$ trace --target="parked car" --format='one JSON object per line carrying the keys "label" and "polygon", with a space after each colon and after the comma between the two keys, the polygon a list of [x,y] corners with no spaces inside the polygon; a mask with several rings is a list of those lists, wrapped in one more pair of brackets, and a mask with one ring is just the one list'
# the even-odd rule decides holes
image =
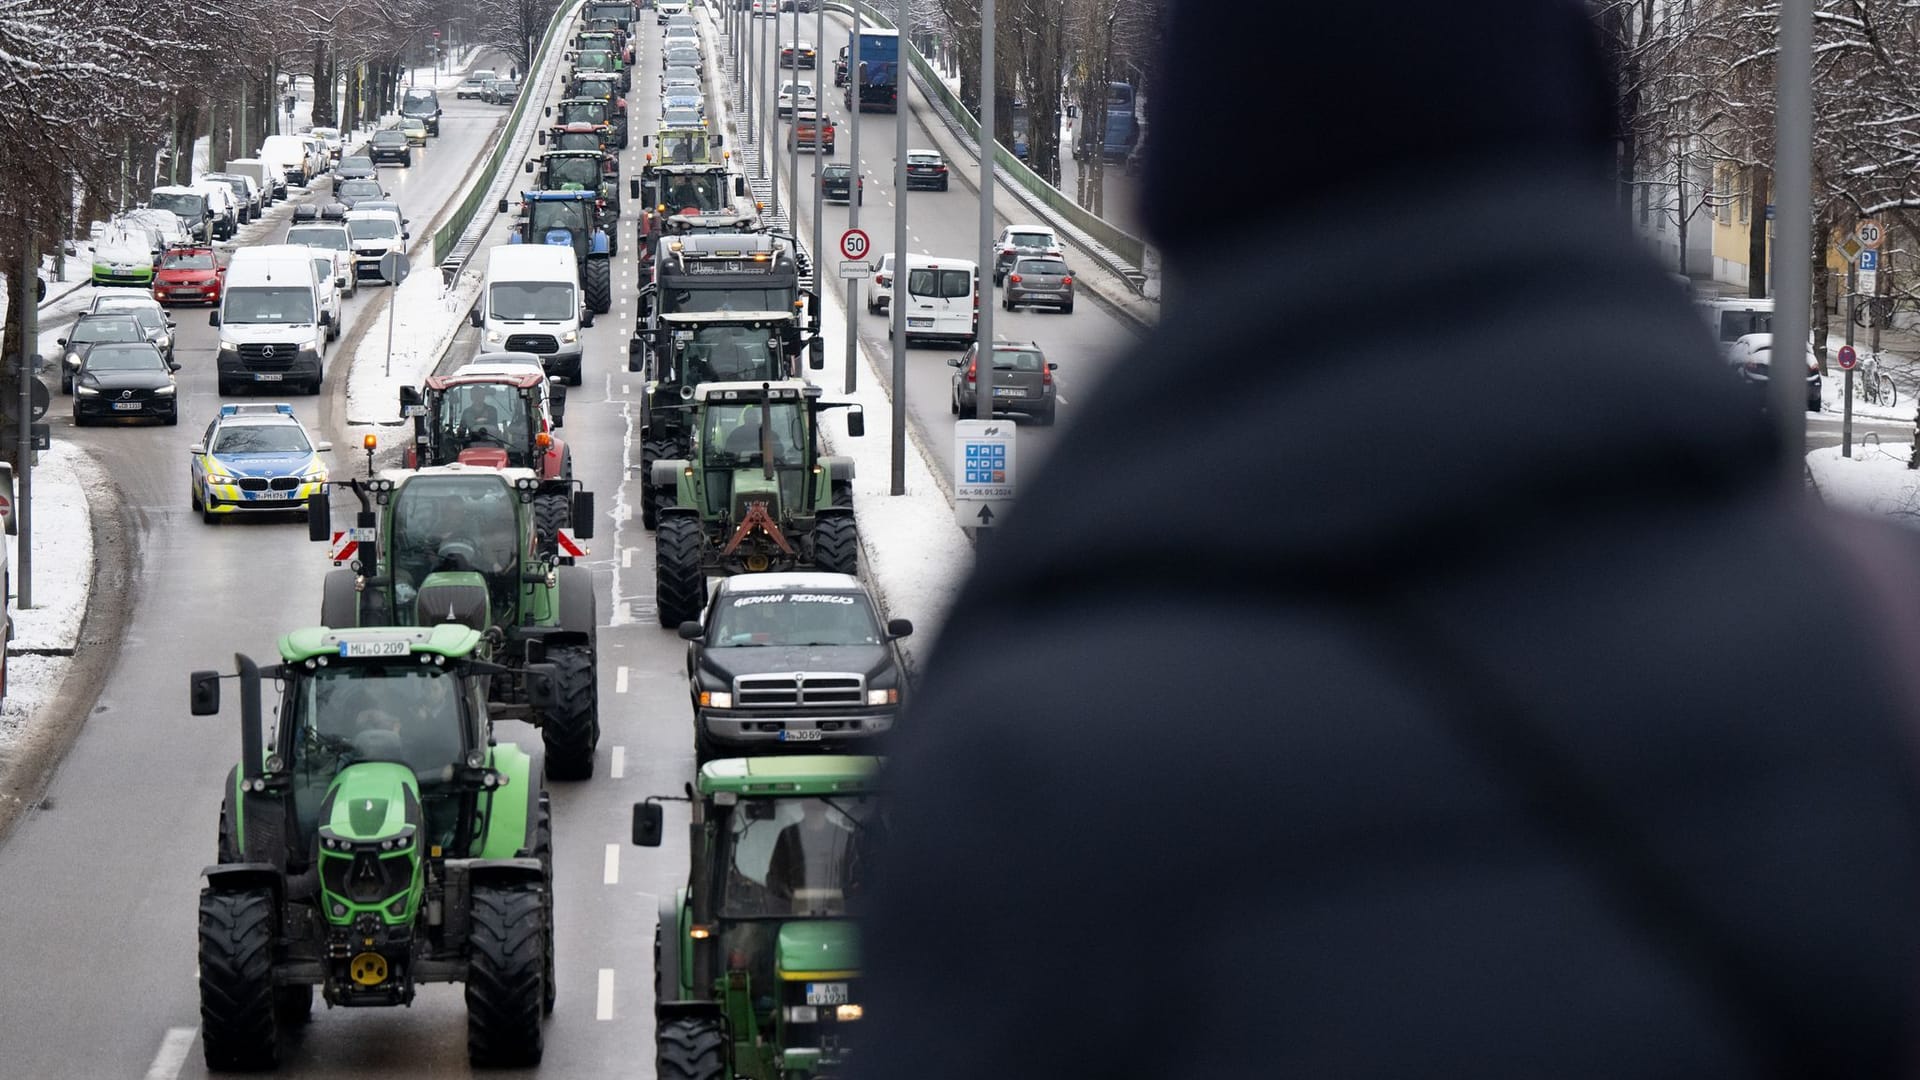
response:
{"label": "parked car", "polygon": [[1012,311],[1023,305],[1050,305],[1069,315],[1073,310],[1075,290],[1071,271],[1063,259],[1047,256],[1021,258],[1017,260],[1006,279],[1002,302],[1005,310]]}
{"label": "parked car", "polygon": [[386,128],[375,132],[368,142],[368,155],[375,164],[394,163],[410,167],[413,159],[412,145],[408,137],[396,128]]}
{"label": "parked car", "polygon": [[206,196],[211,217],[210,221],[215,239],[231,239],[243,222],[241,198],[224,182],[203,177],[191,186]]}
{"label": "parked car", "polygon": [[72,416],[74,426],[83,426],[101,419],[155,418],[170,426],[178,423],[177,383],[174,376],[180,365],[165,358],[159,349],[147,341],[98,343],[87,352],[74,378]]}
{"label": "parked car", "polygon": [[687,673],[694,717],[696,760],[747,754],[863,751],[892,731],[908,690],[897,642],[913,632],[906,619],[881,620],[877,605],[859,579],[845,574],[790,572],[748,574],[724,578],[716,584],[702,619],[681,624],[678,635],[688,642]]}
{"label": "parked car", "polygon": [[[155,249],[159,247],[158,234],[148,226],[133,220],[117,219],[93,239],[93,257],[91,269],[91,283],[96,286],[126,285],[151,286],[154,276]],[[179,225],[168,212],[167,217],[177,230]]]}
{"label": "parked car", "polygon": [[[1756,388],[1763,408],[1767,399],[1773,353],[1773,336],[1770,332],[1743,335],[1732,343],[1727,355],[1731,368],[1739,379],[1748,386]],[[1806,411],[1817,412],[1821,406],[1821,379],[1818,359],[1809,345],[1805,347]]]}
{"label": "parked car", "polygon": [[1022,257],[1042,256],[1063,257],[1063,251],[1057,236],[1050,226],[1024,224],[1008,226],[995,241],[995,262],[993,268],[993,284],[1001,285],[1015,263]]}
{"label": "parked car", "polygon": [[947,165],[942,154],[938,150],[922,149],[908,149],[906,166],[906,181],[908,189],[920,188],[943,191],[948,190],[950,179]]}
{"label": "parked car", "polygon": [[204,174],[201,179],[207,182],[216,182],[224,184],[232,191],[239,205],[240,221],[244,223],[259,219],[264,210],[263,194],[253,177],[242,173],[217,172]]}
{"label": "parked car", "polygon": [[488,82],[499,77],[493,69],[476,69],[469,74],[467,78],[456,87],[456,100],[473,97],[481,97]]}
{"label": "parked car", "polygon": [[[1030,416],[1043,426],[1054,423],[1056,412],[1056,391],[1053,374],[1059,365],[1048,361],[1040,347],[1032,342],[1012,342],[1003,340],[995,343],[993,349],[993,412],[998,413],[1017,413]],[[952,377],[951,410],[953,414],[971,416],[977,409],[977,380],[979,345],[976,341],[964,356],[950,359],[948,365],[956,369]]]}
{"label": "parked car", "polygon": [[308,133],[322,142],[326,149],[330,160],[337,162],[342,156],[344,148],[342,133],[338,128],[327,126],[312,127]]}

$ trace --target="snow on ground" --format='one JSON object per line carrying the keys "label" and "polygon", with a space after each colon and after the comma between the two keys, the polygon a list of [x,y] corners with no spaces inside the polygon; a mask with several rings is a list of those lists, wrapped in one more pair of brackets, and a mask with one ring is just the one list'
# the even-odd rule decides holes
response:
{"label": "snow on ground", "polygon": [[[404,282],[396,288],[361,282],[376,297],[390,287],[392,292],[380,306],[376,318],[359,341],[348,377],[347,422],[358,445],[358,437],[370,432],[380,434],[382,443],[389,442],[386,426],[399,423],[398,389],[404,385],[420,386],[456,334],[465,315],[479,297],[480,275],[463,273],[453,292],[446,291],[438,268],[424,261],[417,263]],[[388,338],[390,324],[392,328],[392,349],[389,363]]]}
{"label": "snow on ground", "polygon": [[[69,655],[17,655],[24,650],[70,653],[77,645],[91,589],[93,546],[87,491],[104,489],[107,479],[87,453],[70,442],[55,442],[52,449],[41,453],[33,476],[31,609],[14,609],[15,636],[10,648],[7,694],[0,706],[0,751],[22,734],[34,714],[56,696],[71,660]],[[21,580],[16,537],[6,538],[15,589]]]}
{"label": "snow on ground", "polygon": [[1907,468],[1913,449],[1912,442],[1878,443],[1871,440],[1854,445],[1852,458],[1842,457],[1839,446],[1817,449],[1807,455],[1808,466],[1816,486],[1824,500],[1833,505],[1857,512],[1889,517],[1908,527],[1920,528],[1920,471]]}

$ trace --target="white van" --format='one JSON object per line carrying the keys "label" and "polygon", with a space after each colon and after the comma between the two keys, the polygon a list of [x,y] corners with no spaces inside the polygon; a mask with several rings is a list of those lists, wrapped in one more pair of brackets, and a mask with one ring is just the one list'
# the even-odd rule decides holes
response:
{"label": "white van", "polygon": [[1771,334],[1774,303],[1773,298],[1720,297],[1700,301],[1698,306],[1725,357],[1731,359],[1735,343],[1748,334]]}
{"label": "white van", "polygon": [[257,158],[229,159],[224,171],[250,176],[261,190],[263,208],[287,196],[287,186],[284,172]]}
{"label": "white van", "polygon": [[256,250],[261,250],[271,256],[304,257],[309,260],[313,270],[314,286],[320,302],[319,310],[325,315],[326,337],[328,341],[337,340],[340,332],[342,275],[334,251],[327,249],[318,249],[290,240],[280,245],[256,245]]}
{"label": "white van", "polygon": [[313,252],[289,245],[239,248],[229,264],[219,310],[209,315],[209,323],[220,328],[216,370],[219,392],[226,395],[242,384],[299,383],[311,394],[318,394],[324,377],[324,357],[331,318],[322,308],[323,301],[316,286]]}
{"label": "white van", "polygon": [[592,314],[584,309],[576,259],[572,247],[537,244],[496,245],[489,250],[481,296],[470,316],[471,325],[483,328],[483,352],[510,351],[540,354],[547,372],[577,386],[583,383],[581,329],[592,325]]}
{"label": "white van", "polygon": [[[907,341],[935,339],[971,344],[976,340],[978,320],[979,276],[977,264],[967,260],[908,254],[907,260],[905,324]],[[901,275],[895,274],[889,280],[887,310],[901,283]]]}
{"label": "white van", "polygon": [[342,221],[319,220],[308,222],[296,221],[288,230],[285,243],[324,250],[334,258],[336,276],[341,279],[338,283],[346,296],[351,297],[357,292],[358,275],[353,262],[352,245],[348,229]]}
{"label": "white van", "polygon": [[257,158],[267,163],[289,185],[306,186],[313,176],[308,143],[304,137],[297,135],[269,135],[257,152]]}

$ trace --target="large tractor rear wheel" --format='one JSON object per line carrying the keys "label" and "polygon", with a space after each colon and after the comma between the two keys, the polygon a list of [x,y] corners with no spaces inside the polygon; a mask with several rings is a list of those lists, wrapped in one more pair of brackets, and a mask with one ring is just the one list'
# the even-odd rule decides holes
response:
{"label": "large tractor rear wheel", "polygon": [[557,535],[560,529],[571,527],[572,521],[571,501],[567,495],[556,493],[535,495],[532,506],[536,530],[536,540],[543,552],[557,551]]}
{"label": "large tractor rear wheel", "polygon": [[858,539],[854,519],[849,515],[831,515],[818,518],[813,533],[815,569],[823,572],[853,575],[858,573]]}
{"label": "large tractor rear wheel", "polygon": [[468,1011],[468,1047],[471,1064],[482,1067],[539,1065],[543,1052],[542,1017],[546,966],[546,927],[544,890],[531,884],[518,883],[474,886],[471,893],[468,975],[465,994]]}
{"label": "large tractor rear wheel", "polygon": [[554,914],[553,892],[551,807],[549,794],[543,790],[538,797],[533,844],[530,856],[540,861],[546,885],[545,896],[545,962],[543,1014],[551,1016],[557,997],[557,982],[555,977]]}
{"label": "large tractor rear wheel", "polygon": [[677,627],[680,623],[698,618],[707,598],[706,579],[701,566],[702,531],[700,521],[691,515],[674,514],[659,520],[656,533],[656,603],[659,622],[662,627]]}
{"label": "large tractor rear wheel", "polygon": [[726,1076],[725,1039],[718,1021],[702,1019],[675,1019],[664,1024],[658,1029],[656,1075],[661,1080],[720,1080]]}
{"label": "large tractor rear wheel", "polygon": [[604,314],[610,311],[612,294],[611,287],[610,259],[603,257],[589,257],[586,261],[582,287],[587,307],[596,314]]}
{"label": "large tractor rear wheel", "polygon": [[664,495],[652,482],[652,466],[655,461],[683,456],[675,440],[663,438],[647,438],[642,441],[640,472],[642,525],[645,529],[652,530],[657,527],[659,507]]}
{"label": "large tractor rear wheel", "polygon": [[273,976],[275,905],[271,890],[224,890],[202,889],[199,908],[199,976],[203,1051],[207,1067],[214,1071],[271,1069],[278,1064],[279,1031]]}
{"label": "large tractor rear wheel", "polygon": [[557,673],[554,690],[558,705],[543,717],[541,728],[547,774],[555,780],[583,780],[591,777],[594,770],[594,753],[598,737],[596,676],[593,651],[589,645],[550,646],[546,657]]}

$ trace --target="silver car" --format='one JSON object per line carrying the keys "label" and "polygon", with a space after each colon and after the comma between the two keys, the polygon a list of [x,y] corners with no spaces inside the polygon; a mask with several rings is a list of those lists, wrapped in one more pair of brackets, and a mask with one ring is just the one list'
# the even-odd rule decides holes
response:
{"label": "silver car", "polygon": [[1010,312],[1023,305],[1047,305],[1055,307],[1064,313],[1071,313],[1074,305],[1074,283],[1070,269],[1062,259],[1047,257],[1026,257],[1017,260],[1007,278],[1003,292],[1003,308]]}

